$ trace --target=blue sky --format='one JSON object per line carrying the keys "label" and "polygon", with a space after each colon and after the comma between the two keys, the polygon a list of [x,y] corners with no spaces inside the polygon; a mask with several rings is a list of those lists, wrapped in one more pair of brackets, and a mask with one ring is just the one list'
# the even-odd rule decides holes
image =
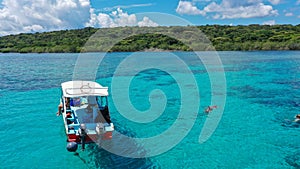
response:
{"label": "blue sky", "polygon": [[[233,17],[234,18],[226,17],[222,18],[222,16],[219,18],[213,17],[217,15],[222,15],[226,11],[216,11],[208,12],[204,15],[198,14],[192,12],[192,10],[186,9],[186,12],[180,12],[175,10],[179,7],[180,0],[170,0],[152,1],[142,0],[120,1],[114,0],[110,1],[100,0],[98,1],[91,1],[92,6],[97,7],[97,9],[103,10],[108,7],[126,6],[129,7],[123,10],[129,13],[156,12],[167,13],[181,17],[196,25],[215,24],[231,24],[236,25],[241,24],[245,25],[252,24],[263,24],[269,21],[274,21],[271,23],[278,24],[299,24],[300,16],[300,2],[288,0],[220,0],[192,0],[180,1],[182,2],[186,2],[183,6],[189,4],[196,9],[203,11],[205,7],[209,6],[210,4],[215,3],[224,10],[236,11],[239,12],[238,9],[242,7],[246,13],[248,8],[250,13],[257,13],[262,12],[258,10],[264,11],[271,10],[270,13],[264,14],[259,14],[247,17],[242,15]],[[259,4],[264,4],[258,9]],[[140,5],[139,7],[135,7],[132,5]],[[231,4],[226,6],[224,3]],[[271,13],[272,10],[275,13]],[[107,11],[101,11],[104,12],[109,12]]]}
{"label": "blue sky", "polygon": [[[218,24],[235,25],[264,24],[274,25],[275,24],[291,24],[295,25],[300,24],[300,0],[159,0],[125,0],[37,0],[0,0],[0,35],[14,34],[25,32],[39,32],[66,29],[73,29],[82,28],[87,26],[98,27],[140,26],[177,25],[184,25],[188,24],[195,25]],[[179,19],[185,19],[187,22],[180,22]]]}

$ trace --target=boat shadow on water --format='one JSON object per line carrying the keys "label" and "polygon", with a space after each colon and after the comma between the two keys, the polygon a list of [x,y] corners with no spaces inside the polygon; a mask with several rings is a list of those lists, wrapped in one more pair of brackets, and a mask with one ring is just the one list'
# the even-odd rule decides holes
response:
{"label": "boat shadow on water", "polygon": [[[105,149],[109,148],[113,151],[121,150],[120,154],[127,154],[127,155],[139,153],[141,157],[145,156],[146,153],[144,149],[135,142],[133,140],[129,139],[124,140],[124,135],[134,137],[134,134],[129,132],[129,130],[124,128],[120,128],[119,134],[114,134],[113,139],[109,140],[102,141],[94,144],[88,144],[87,149],[83,152],[75,152],[73,156],[76,156],[85,164],[87,168],[114,168],[118,169],[129,168],[142,168],[140,169],[147,168],[160,168],[159,164],[152,159],[151,158],[133,158],[121,156],[110,152]],[[121,126],[118,123],[117,126]]]}

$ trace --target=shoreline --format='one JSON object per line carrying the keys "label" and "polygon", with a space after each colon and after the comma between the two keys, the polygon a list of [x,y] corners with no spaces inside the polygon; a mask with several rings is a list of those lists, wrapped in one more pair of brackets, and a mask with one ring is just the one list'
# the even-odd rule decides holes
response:
{"label": "shoreline", "polygon": [[180,52],[216,52],[300,52],[300,50],[250,50],[246,51],[242,50],[238,51],[237,50],[233,51],[226,50],[222,51],[212,51],[214,50],[208,51],[184,51],[160,50],[156,50],[154,51],[150,50],[147,50],[143,51],[122,51],[106,52],[102,51],[90,52],[39,52],[41,53],[33,52],[26,52],[28,53],[22,52],[24,53],[16,52],[0,52],[0,54],[22,54],[20,55],[25,54],[23,55],[30,54],[78,54],[83,53],[81,54],[94,53],[132,53],[139,52],[144,53],[142,52],[151,53],[160,53],[169,52],[173,53]]}

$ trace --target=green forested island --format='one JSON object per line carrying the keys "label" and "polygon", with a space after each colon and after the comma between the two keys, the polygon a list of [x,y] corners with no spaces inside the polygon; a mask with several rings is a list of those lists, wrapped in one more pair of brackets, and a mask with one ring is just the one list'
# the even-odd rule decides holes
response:
{"label": "green forested island", "polygon": [[[106,28],[93,28],[89,27],[82,29],[56,31],[40,33],[24,33],[16,35],[11,35],[0,37],[0,52],[37,53],[83,52],[112,52],[119,51],[126,52],[151,50],[178,50],[182,51],[201,50],[236,51],[269,50],[300,50],[300,25],[252,25],[244,26],[206,25],[204,26],[199,26],[189,29],[189,26],[155,27],[148,28],[130,27]],[[174,38],[160,32],[168,32],[171,34],[177,35],[181,38]],[[202,31],[206,37],[197,32],[191,30],[198,29]],[[122,39],[124,34],[133,35]],[[202,40],[200,42],[194,38],[195,37]],[[91,35],[95,38],[90,39]],[[150,31],[142,31],[146,29]]]}

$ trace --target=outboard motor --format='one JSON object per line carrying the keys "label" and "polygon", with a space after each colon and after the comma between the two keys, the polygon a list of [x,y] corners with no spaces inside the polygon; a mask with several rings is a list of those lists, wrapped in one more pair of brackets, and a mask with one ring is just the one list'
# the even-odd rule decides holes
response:
{"label": "outboard motor", "polygon": [[96,129],[96,133],[99,135],[104,134],[105,130],[104,132],[104,124],[102,123],[97,123]]}
{"label": "outboard motor", "polygon": [[77,148],[78,148],[78,144],[75,142],[70,142],[66,145],[68,146],[66,147],[69,152],[76,152]]}

